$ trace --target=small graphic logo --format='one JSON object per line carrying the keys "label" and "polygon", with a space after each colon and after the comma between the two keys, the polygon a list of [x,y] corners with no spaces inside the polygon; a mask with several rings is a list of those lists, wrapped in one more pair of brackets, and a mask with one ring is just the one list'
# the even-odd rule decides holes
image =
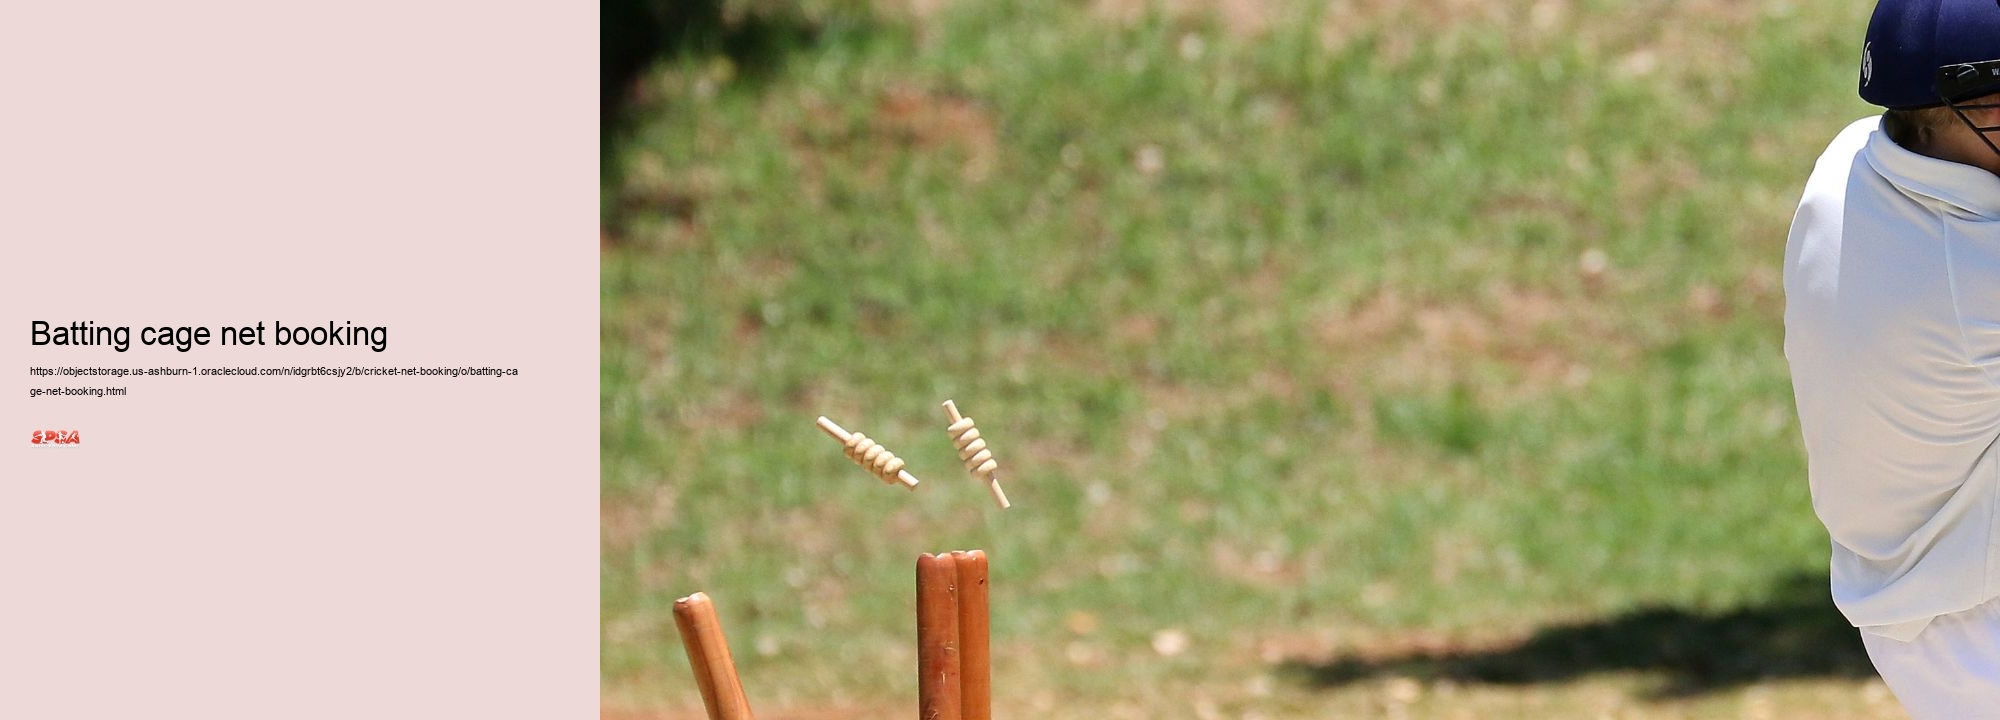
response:
{"label": "small graphic logo", "polygon": [[1864,43],[1864,52],[1861,65],[1861,73],[1862,85],[1865,87],[1869,85],[1872,80],[1873,63],[1872,60],[1872,42]]}
{"label": "small graphic logo", "polygon": [[75,430],[62,431],[54,430],[37,430],[32,433],[30,443],[38,445],[75,445],[80,444],[80,432]]}

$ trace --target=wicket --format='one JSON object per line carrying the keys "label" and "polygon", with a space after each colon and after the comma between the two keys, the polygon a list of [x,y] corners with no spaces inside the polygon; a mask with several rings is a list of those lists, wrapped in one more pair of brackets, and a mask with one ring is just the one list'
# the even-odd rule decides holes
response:
{"label": "wicket", "polygon": [[988,589],[988,562],[984,551],[976,550],[954,551],[952,555],[957,565],[958,595],[958,625],[960,633],[961,685],[961,720],[991,720],[990,613]]}
{"label": "wicket", "polygon": [[982,550],[920,555],[917,562],[917,609],[919,692],[919,720],[991,720],[990,640],[990,608],[988,600],[988,561]]}
{"label": "wicket", "polygon": [[674,616],[695,676],[698,688],[710,720],[754,720],[712,602],[704,593],[698,592],[674,602]]}

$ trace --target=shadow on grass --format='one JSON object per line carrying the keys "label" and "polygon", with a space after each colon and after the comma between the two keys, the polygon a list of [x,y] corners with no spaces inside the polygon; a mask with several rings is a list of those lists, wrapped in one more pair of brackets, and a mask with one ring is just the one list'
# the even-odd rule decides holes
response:
{"label": "shadow on grass", "polygon": [[633,97],[633,84],[655,61],[682,56],[727,57],[743,78],[762,79],[773,74],[789,52],[812,46],[826,28],[783,2],[763,3],[750,12],[726,13],[723,0],[602,0],[600,7],[600,79],[601,123],[608,128],[620,123]]}
{"label": "shadow on grass", "polygon": [[608,158],[613,145],[623,139],[636,111],[637,83],[655,63],[675,58],[727,58],[737,82],[761,83],[777,75],[789,55],[817,47],[831,31],[860,34],[873,29],[872,16],[851,8],[838,13],[811,17],[793,3],[780,1],[760,3],[731,13],[723,0],[602,0],[600,7],[600,113],[601,149]]}
{"label": "shadow on grass", "polygon": [[[832,30],[860,35],[872,30],[872,18],[856,9],[822,17],[809,16],[795,4],[781,0],[759,3],[732,13],[723,0],[602,0],[600,6],[600,188],[611,193],[621,175],[619,147],[633,141],[633,130],[646,116],[677,111],[670,103],[645,100],[640,81],[656,63],[678,58],[725,58],[730,63],[732,82],[760,84],[778,75],[789,55],[818,47]],[[684,197],[607,196],[602,219],[608,236],[621,236],[625,217],[651,212],[685,216],[691,212]]]}
{"label": "shadow on grass", "polygon": [[1828,596],[1826,576],[1799,574],[1783,579],[1769,602],[1718,614],[1671,607],[1648,607],[1599,621],[1545,627],[1517,645],[1488,650],[1425,652],[1381,658],[1337,657],[1326,661],[1290,663],[1285,669],[1313,687],[1333,688],[1381,676],[1505,685],[1565,682],[1595,673],[1636,672],[1660,675],[1663,683],[1649,694],[1654,700],[1693,696],[1769,680],[1822,678],[1861,679],[1875,676],[1857,633],[1834,608]]}

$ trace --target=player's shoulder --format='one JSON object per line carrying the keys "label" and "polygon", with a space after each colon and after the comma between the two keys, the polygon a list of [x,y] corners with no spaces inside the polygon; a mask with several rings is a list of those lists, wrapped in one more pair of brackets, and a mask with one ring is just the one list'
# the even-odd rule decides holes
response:
{"label": "player's shoulder", "polygon": [[1837,134],[1818,158],[1806,185],[1804,201],[1809,202],[1816,198],[1831,195],[1837,197],[1844,194],[1848,179],[1875,135],[1880,132],[1880,115],[1861,118],[1850,123]]}
{"label": "player's shoulder", "polygon": [[1824,163],[1834,159],[1844,165],[1867,146],[1872,136],[1880,130],[1881,118],[1878,114],[1852,121],[1836,135],[1822,154],[1820,162]]}
{"label": "player's shoulder", "polygon": [[1872,133],[1880,129],[1882,115],[1876,114],[1856,119],[1847,125],[1836,137],[1835,142],[1865,142],[1867,137]]}

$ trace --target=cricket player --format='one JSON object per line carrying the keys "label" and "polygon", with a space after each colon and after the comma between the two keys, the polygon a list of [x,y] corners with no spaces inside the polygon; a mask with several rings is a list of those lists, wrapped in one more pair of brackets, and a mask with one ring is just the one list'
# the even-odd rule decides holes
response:
{"label": "cricket player", "polygon": [[1872,663],[1913,719],[2000,718],[2000,451],[2000,221],[2000,27],[2000,0],[1881,0],[1861,44],[1859,95],[1886,112],[1851,124],[1834,139],[1812,171],[1791,229],[1785,259],[1785,342],[1806,449],[1813,506],[1831,537],[1831,590],[1835,604],[1859,631]]}

